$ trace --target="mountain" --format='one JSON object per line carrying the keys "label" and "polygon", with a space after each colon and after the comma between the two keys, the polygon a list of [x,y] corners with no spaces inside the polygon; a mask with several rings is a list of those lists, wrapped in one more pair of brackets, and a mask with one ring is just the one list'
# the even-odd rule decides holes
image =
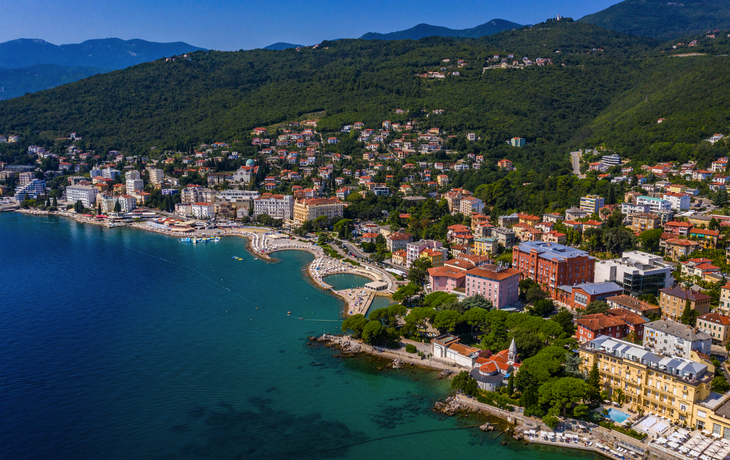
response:
{"label": "mountain", "polygon": [[101,73],[107,72],[109,69],[100,69],[88,67],[66,67],[49,64],[37,64],[26,68],[16,69],[0,68],[0,100],[4,100],[47,89],[64,84],[73,82]]}
{"label": "mountain", "polygon": [[51,64],[68,67],[89,67],[116,70],[165,57],[196,51],[203,49],[182,42],[168,43],[157,43],[138,39],[124,40],[113,38],[103,39],[89,40],[79,44],[56,45],[37,39],[21,39],[0,43],[0,67],[14,69],[22,68],[40,64]]}
{"label": "mountain", "polygon": [[608,29],[630,34],[635,34],[669,40],[713,30],[730,28],[730,3],[725,0],[678,0],[674,1],[658,0],[626,0],[601,11],[584,17],[578,21],[597,25]]}
{"label": "mountain", "polygon": [[[469,147],[461,137],[447,138],[447,148],[480,152],[488,165],[504,157],[545,174],[569,173],[568,151],[602,144],[625,155],[687,156],[701,140],[730,127],[730,102],[725,93],[730,81],[729,43],[715,55],[675,57],[670,53],[684,53],[654,39],[623,34],[584,23],[563,21],[546,23],[476,39],[427,38],[416,41],[341,40],[322,43],[321,47],[279,51],[194,52],[187,59],[159,60],[95,76],[60,87],[0,102],[0,133],[21,133],[21,144],[0,144],[0,160],[11,161],[31,143],[52,147],[55,138],[77,131],[83,138],[83,148],[103,152],[113,149],[144,156],[167,149],[186,151],[203,143],[228,142],[246,157],[257,153],[250,143],[251,129],[316,116],[318,133],[338,133],[342,126],[360,120],[368,126],[379,126],[383,119],[400,122],[415,116],[421,129],[438,127],[450,133],[476,132],[481,140]],[[514,54],[513,60],[549,58],[553,64],[510,69],[486,68],[501,63],[492,56]],[[336,146],[341,153],[357,154],[363,146],[348,138]],[[504,140],[517,136],[529,139],[527,148],[509,149]],[[427,72],[443,72],[444,79],[426,79]],[[443,114],[430,116],[438,108]],[[394,113],[399,108],[409,115]],[[657,118],[668,120],[657,125]]]}
{"label": "mountain", "polygon": [[289,43],[282,42],[278,42],[273,44],[272,44],[263,48],[263,49],[270,50],[279,50],[277,51],[293,48],[303,47],[304,45],[293,44]]}
{"label": "mountain", "polygon": [[476,38],[495,34],[507,30],[523,27],[519,24],[500,19],[494,19],[486,23],[475,27],[466,29],[452,29],[444,27],[425,24],[419,24],[411,28],[406,30],[388,33],[378,33],[370,32],[365,34],[359,38],[367,40],[400,40],[409,39],[418,40],[429,36]]}

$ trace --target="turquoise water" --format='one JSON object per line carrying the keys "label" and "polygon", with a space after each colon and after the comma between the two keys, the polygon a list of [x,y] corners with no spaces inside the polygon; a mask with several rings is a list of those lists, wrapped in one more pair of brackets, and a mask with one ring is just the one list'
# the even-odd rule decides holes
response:
{"label": "turquoise water", "polygon": [[608,417],[612,420],[617,423],[622,423],[629,418],[630,418],[630,415],[628,414],[613,408],[609,408],[608,411]]}
{"label": "turquoise water", "polygon": [[362,287],[373,280],[362,276],[350,274],[334,274],[325,277],[324,281],[328,284],[335,290],[351,289],[354,288]]}
{"label": "turquoise water", "polygon": [[339,331],[341,301],[307,282],[302,274],[312,255],[289,251],[276,254],[279,263],[256,261],[246,253],[243,239],[225,239],[219,243],[195,246],[182,244],[175,239],[130,229],[105,229],[54,217],[33,217],[7,213],[0,215],[0,284],[2,291],[0,311],[0,457],[12,459],[300,459],[341,458],[347,459],[460,457],[471,458],[488,455],[501,459],[599,458],[591,455],[554,448],[530,448],[514,443],[502,447],[500,435],[463,427],[481,422],[474,418],[443,418],[430,411],[434,401],[446,395],[448,382],[434,380],[434,373],[420,370],[388,370],[380,360],[336,358],[332,349],[308,346],[306,336]]}

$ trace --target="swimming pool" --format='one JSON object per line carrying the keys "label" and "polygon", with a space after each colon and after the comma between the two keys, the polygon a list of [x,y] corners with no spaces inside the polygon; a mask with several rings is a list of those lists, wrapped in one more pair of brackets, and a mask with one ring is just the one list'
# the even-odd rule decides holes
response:
{"label": "swimming pool", "polygon": [[628,414],[613,408],[608,409],[608,417],[615,422],[620,424],[622,423],[630,417],[630,415]]}

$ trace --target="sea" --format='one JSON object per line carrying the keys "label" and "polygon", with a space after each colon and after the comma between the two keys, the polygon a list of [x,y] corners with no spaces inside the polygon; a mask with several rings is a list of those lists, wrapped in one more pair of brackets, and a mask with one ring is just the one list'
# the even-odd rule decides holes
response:
{"label": "sea", "polygon": [[[58,217],[2,213],[0,217],[0,459],[290,459],[457,458],[530,459],[600,458],[596,455],[552,447],[527,447],[498,432],[483,433],[475,426],[485,421],[476,415],[447,417],[432,411],[433,403],[448,396],[448,381],[437,379],[435,372],[414,368],[395,370],[386,367],[387,362],[370,357],[340,358],[335,350],[310,344],[307,337],[340,332],[343,304],[337,297],[313,285],[304,275],[312,254],[294,251],[276,253],[276,263],[255,260],[246,250],[243,238],[225,238],[217,243],[190,245],[166,236],[128,228],[107,229]],[[331,280],[339,286],[355,287],[369,280],[343,276]]]}

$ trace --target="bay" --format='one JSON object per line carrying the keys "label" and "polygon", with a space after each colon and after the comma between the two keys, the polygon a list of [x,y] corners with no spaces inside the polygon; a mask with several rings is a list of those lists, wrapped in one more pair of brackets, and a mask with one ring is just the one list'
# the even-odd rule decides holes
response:
{"label": "bay", "polygon": [[430,410],[434,402],[448,393],[448,382],[435,380],[435,373],[418,369],[386,370],[382,361],[366,358],[340,359],[328,348],[308,346],[307,336],[339,332],[343,305],[339,299],[313,285],[304,275],[312,256],[302,252],[277,252],[277,264],[254,260],[245,250],[245,240],[232,238],[199,246],[183,244],[176,239],[132,229],[108,229],[57,218],[4,213],[0,220],[0,457],[16,459],[114,459],[343,458],[347,459],[491,455],[501,459],[598,458],[592,455],[553,448],[531,448],[512,442],[502,447],[496,434],[465,427],[482,421],[474,417],[442,418]]}

